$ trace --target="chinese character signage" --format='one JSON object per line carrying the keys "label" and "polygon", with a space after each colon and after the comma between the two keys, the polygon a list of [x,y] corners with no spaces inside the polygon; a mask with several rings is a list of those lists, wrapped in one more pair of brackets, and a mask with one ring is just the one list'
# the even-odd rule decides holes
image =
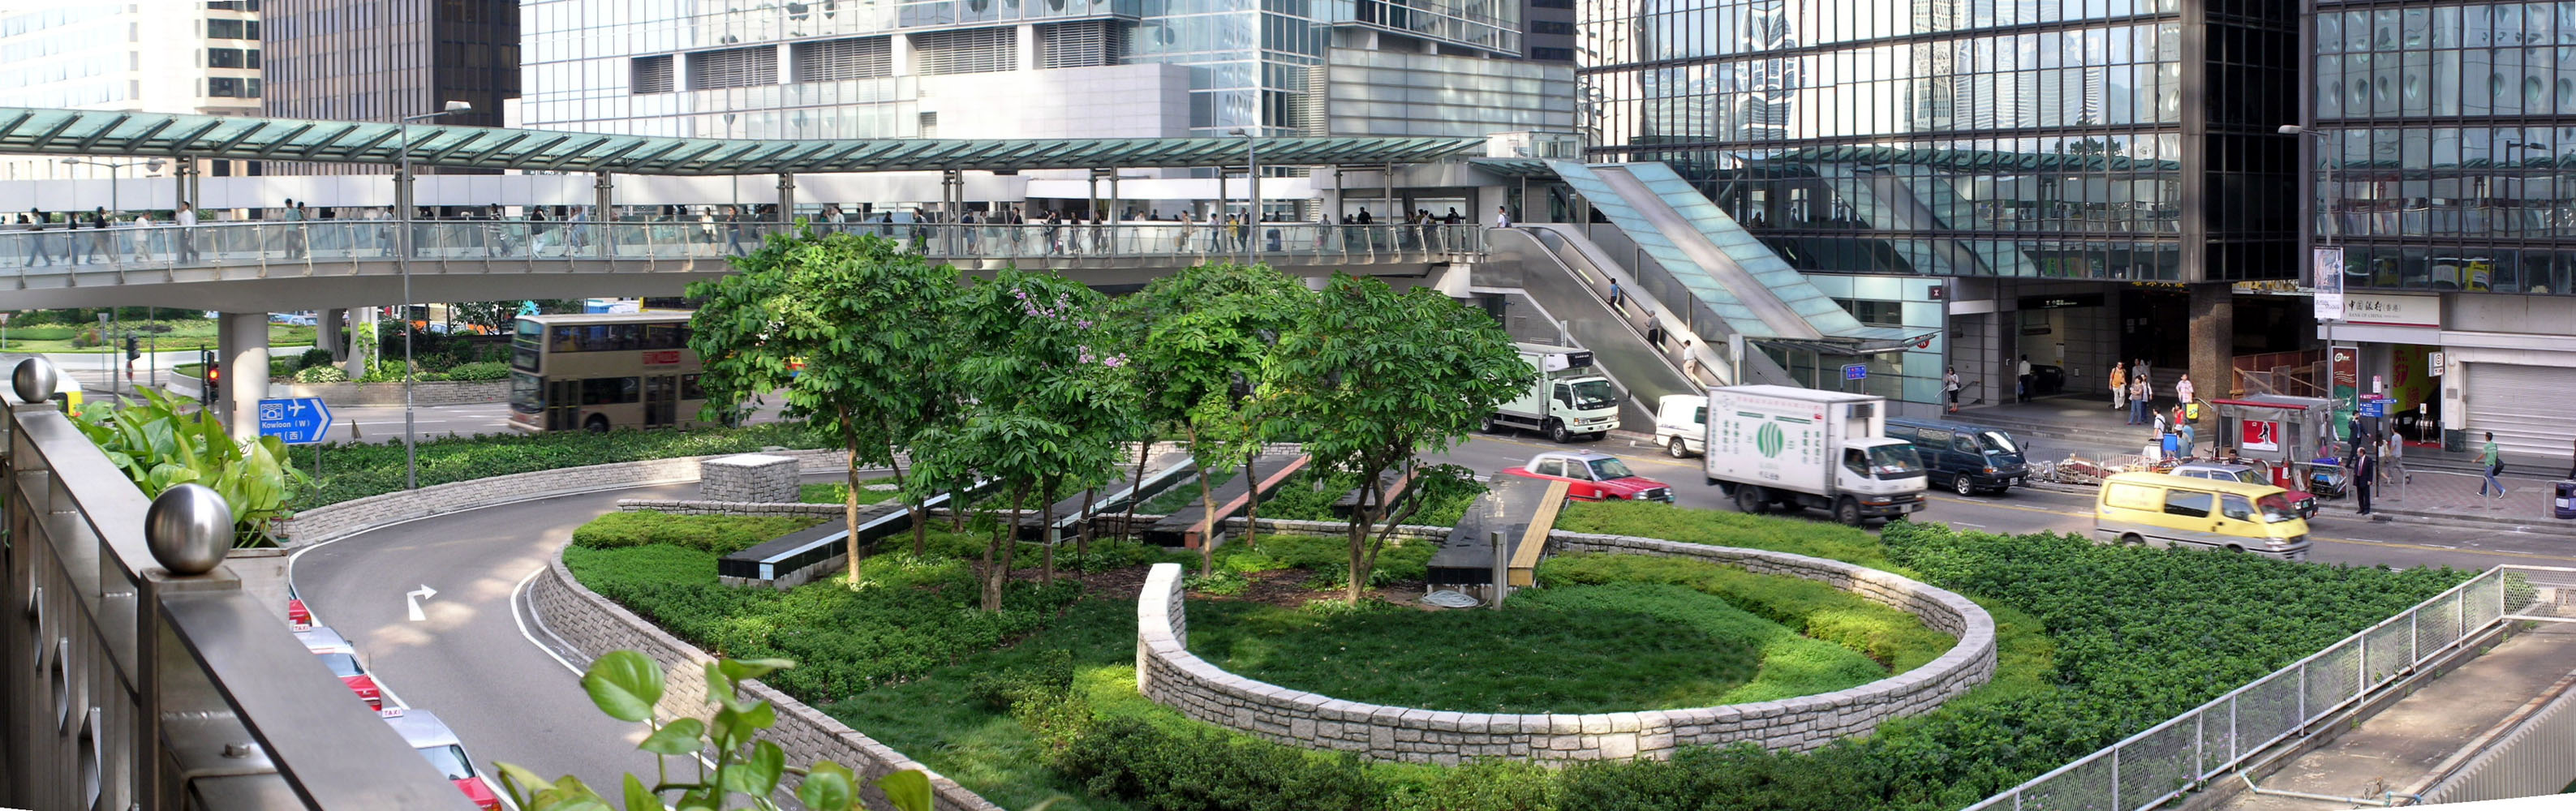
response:
{"label": "chinese character signage", "polygon": [[2346,323],[2399,327],[2437,328],[2441,328],[2440,297],[2433,295],[2402,295],[2371,293],[2353,293],[2344,296],[2343,319]]}

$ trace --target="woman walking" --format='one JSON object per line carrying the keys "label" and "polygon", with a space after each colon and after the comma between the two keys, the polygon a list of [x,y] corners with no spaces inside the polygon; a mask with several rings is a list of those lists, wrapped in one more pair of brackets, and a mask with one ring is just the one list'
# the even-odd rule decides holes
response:
{"label": "woman walking", "polygon": [[2117,362],[2110,373],[2109,378],[2109,386],[2112,397],[2112,409],[2118,410],[2126,407],[2127,397],[2127,375],[2125,362]]}

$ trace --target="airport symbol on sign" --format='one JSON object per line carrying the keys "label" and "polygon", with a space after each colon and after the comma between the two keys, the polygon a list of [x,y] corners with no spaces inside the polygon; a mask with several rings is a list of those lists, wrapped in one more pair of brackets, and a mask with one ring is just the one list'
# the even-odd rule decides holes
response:
{"label": "airport symbol on sign", "polygon": [[312,444],[322,441],[331,423],[331,412],[320,398],[261,399],[258,406],[259,431],[262,436],[277,436],[289,445]]}

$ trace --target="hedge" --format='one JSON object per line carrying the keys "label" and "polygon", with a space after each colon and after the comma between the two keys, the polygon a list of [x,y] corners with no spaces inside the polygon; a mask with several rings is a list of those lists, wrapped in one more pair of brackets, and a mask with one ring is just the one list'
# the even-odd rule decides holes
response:
{"label": "hedge", "polygon": [[[801,424],[777,423],[731,428],[707,427],[690,430],[622,430],[600,433],[565,431],[531,434],[513,432],[474,436],[422,437],[417,440],[419,485],[426,486],[509,474],[600,464],[677,457],[750,452],[773,446],[806,449],[822,447],[821,441]],[[405,453],[397,432],[394,441],[328,443],[321,446],[321,472],[316,489],[298,493],[291,506],[305,509],[404,489]],[[308,473],[314,472],[315,451],[297,447],[288,456]]]}

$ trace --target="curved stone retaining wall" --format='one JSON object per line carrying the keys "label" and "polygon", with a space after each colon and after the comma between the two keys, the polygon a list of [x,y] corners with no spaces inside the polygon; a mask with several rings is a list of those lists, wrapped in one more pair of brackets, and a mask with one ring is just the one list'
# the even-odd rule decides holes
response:
{"label": "curved stone retaining wall", "polygon": [[[557,555],[550,557],[548,569],[531,582],[528,594],[532,608],[544,627],[592,658],[620,649],[639,650],[663,666],[666,676],[665,692],[658,708],[664,716],[710,719],[714,708],[705,702],[705,665],[713,659],[628,610],[577,584]],[[761,735],[784,749],[791,764],[803,766],[825,758],[851,768],[860,778],[868,808],[889,808],[874,780],[899,769],[918,769],[930,775],[935,808],[945,811],[1004,811],[994,804],[889,747],[756,680],[741,686],[744,696],[769,701],[777,710],[777,724]],[[780,786],[778,798],[793,803],[793,789],[800,779],[791,775]]]}
{"label": "curved stone retaining wall", "polygon": [[[309,509],[275,523],[282,546],[303,546],[353,534],[393,522],[531,498],[601,490],[618,487],[697,481],[701,461],[733,455],[724,454],[616,463],[520,473],[424,487],[413,491],[397,491]],[[844,469],[846,452],[826,449],[768,452],[796,459],[803,471],[836,472]]]}
{"label": "curved stone retaining wall", "polygon": [[1809,750],[1846,736],[1867,733],[1888,719],[1920,714],[1991,679],[1996,663],[1996,630],[1990,614],[1958,594],[1887,572],[1801,555],[1622,536],[1556,532],[1550,535],[1558,550],[1690,557],[1743,567],[1754,572],[1814,579],[1918,616],[1927,626],[1955,635],[1959,641],[1944,655],[1911,671],[1841,691],[1766,702],[1700,708],[1572,715],[1458,713],[1351,702],[1256,681],[1221,670],[1189,652],[1180,566],[1156,564],[1138,600],[1137,684],[1144,696],[1198,719],[1291,745],[1352,751],[1373,759],[1451,764],[1482,758],[1569,761],[1668,757],[1677,746],[1753,742],[1772,749]]}

